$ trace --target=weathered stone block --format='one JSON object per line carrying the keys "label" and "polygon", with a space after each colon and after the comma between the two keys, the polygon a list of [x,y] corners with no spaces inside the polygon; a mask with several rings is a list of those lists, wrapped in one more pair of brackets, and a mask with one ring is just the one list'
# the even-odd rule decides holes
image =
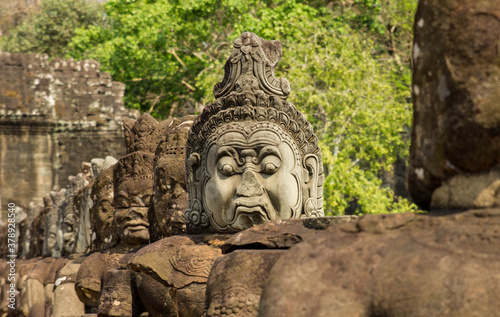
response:
{"label": "weathered stone block", "polygon": [[497,299],[500,295],[500,261],[498,228],[500,224],[500,209],[482,209],[449,216],[434,216],[409,214],[366,216],[354,222],[328,228],[314,239],[298,244],[282,256],[272,268],[260,302],[259,316],[400,316],[483,316],[496,315],[500,308],[500,304]]}

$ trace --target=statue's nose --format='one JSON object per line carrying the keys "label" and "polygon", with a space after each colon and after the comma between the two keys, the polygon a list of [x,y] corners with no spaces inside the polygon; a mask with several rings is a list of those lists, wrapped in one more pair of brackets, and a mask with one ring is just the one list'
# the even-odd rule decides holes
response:
{"label": "statue's nose", "polygon": [[241,181],[236,188],[236,195],[244,197],[249,197],[258,196],[263,194],[263,190],[262,186],[258,180],[256,173],[252,170],[246,170],[242,175]]}
{"label": "statue's nose", "polygon": [[134,219],[142,219],[147,217],[147,212],[148,208],[146,207],[141,207],[133,206],[135,207],[131,207],[128,214],[129,218]]}

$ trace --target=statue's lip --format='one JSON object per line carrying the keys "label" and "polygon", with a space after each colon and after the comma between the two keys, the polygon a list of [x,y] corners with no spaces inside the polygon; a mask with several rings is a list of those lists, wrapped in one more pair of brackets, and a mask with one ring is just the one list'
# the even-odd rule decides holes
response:
{"label": "statue's lip", "polygon": [[127,229],[133,230],[137,230],[148,229],[150,224],[141,220],[133,220],[129,222],[128,222],[125,227]]}
{"label": "statue's lip", "polygon": [[244,197],[239,197],[234,200],[234,204],[237,208],[240,207],[251,208],[258,207],[263,208],[263,203],[262,205],[260,197],[248,197],[250,198]]}
{"label": "statue's lip", "polygon": [[262,214],[266,218],[268,218],[266,213],[263,207],[261,206],[254,206],[250,207],[241,205],[241,206],[236,207],[236,216],[241,213],[258,213]]}
{"label": "statue's lip", "polygon": [[267,209],[265,205],[266,204],[262,204],[262,200],[255,201],[255,197],[250,198],[238,198],[234,200],[234,207],[235,205],[234,212],[230,220],[230,223],[234,223],[238,218],[239,215],[244,214],[248,214],[257,213],[263,216],[266,221],[270,221],[270,217]]}

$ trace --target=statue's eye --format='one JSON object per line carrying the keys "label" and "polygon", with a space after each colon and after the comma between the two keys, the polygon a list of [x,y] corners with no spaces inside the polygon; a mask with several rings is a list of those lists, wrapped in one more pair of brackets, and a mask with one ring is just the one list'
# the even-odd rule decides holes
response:
{"label": "statue's eye", "polygon": [[230,164],[223,164],[220,169],[220,170],[223,175],[230,176],[234,174],[235,172],[234,167]]}
{"label": "statue's eye", "polygon": [[99,210],[104,213],[105,213],[109,212],[113,210],[113,208],[112,204],[108,201],[102,201],[100,204],[100,208]]}
{"label": "statue's eye", "polygon": [[145,206],[149,206],[150,200],[151,199],[151,195],[146,195],[142,197],[142,201]]}
{"label": "statue's eye", "polygon": [[117,208],[128,208],[130,207],[130,203],[128,199],[126,198],[119,198],[117,202]]}
{"label": "statue's eye", "polygon": [[270,162],[266,163],[262,171],[263,173],[270,174],[274,174],[277,170],[278,168],[279,167],[274,164],[275,163]]}

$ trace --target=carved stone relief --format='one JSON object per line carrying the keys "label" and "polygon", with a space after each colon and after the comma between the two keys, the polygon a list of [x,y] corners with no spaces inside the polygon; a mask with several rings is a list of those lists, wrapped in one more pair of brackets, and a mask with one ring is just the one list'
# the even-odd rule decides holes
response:
{"label": "carved stone relief", "polygon": [[[159,124],[149,114],[144,114],[137,120],[124,122],[126,146],[129,152],[118,160],[112,168],[103,171],[97,177],[93,186],[91,195],[95,204],[91,214],[93,226],[94,249],[108,249],[91,255],[84,260],[79,270],[75,287],[78,297],[87,305],[96,308],[102,316],[110,316],[130,311],[134,305],[142,305],[136,295],[136,276],[130,272],[123,269],[127,262],[126,254],[130,251],[148,243],[150,238],[149,229],[148,210],[153,190],[153,176],[154,154],[162,136],[166,123]],[[117,305],[113,298],[126,300]],[[168,294],[168,290],[163,289],[164,293]]]}

